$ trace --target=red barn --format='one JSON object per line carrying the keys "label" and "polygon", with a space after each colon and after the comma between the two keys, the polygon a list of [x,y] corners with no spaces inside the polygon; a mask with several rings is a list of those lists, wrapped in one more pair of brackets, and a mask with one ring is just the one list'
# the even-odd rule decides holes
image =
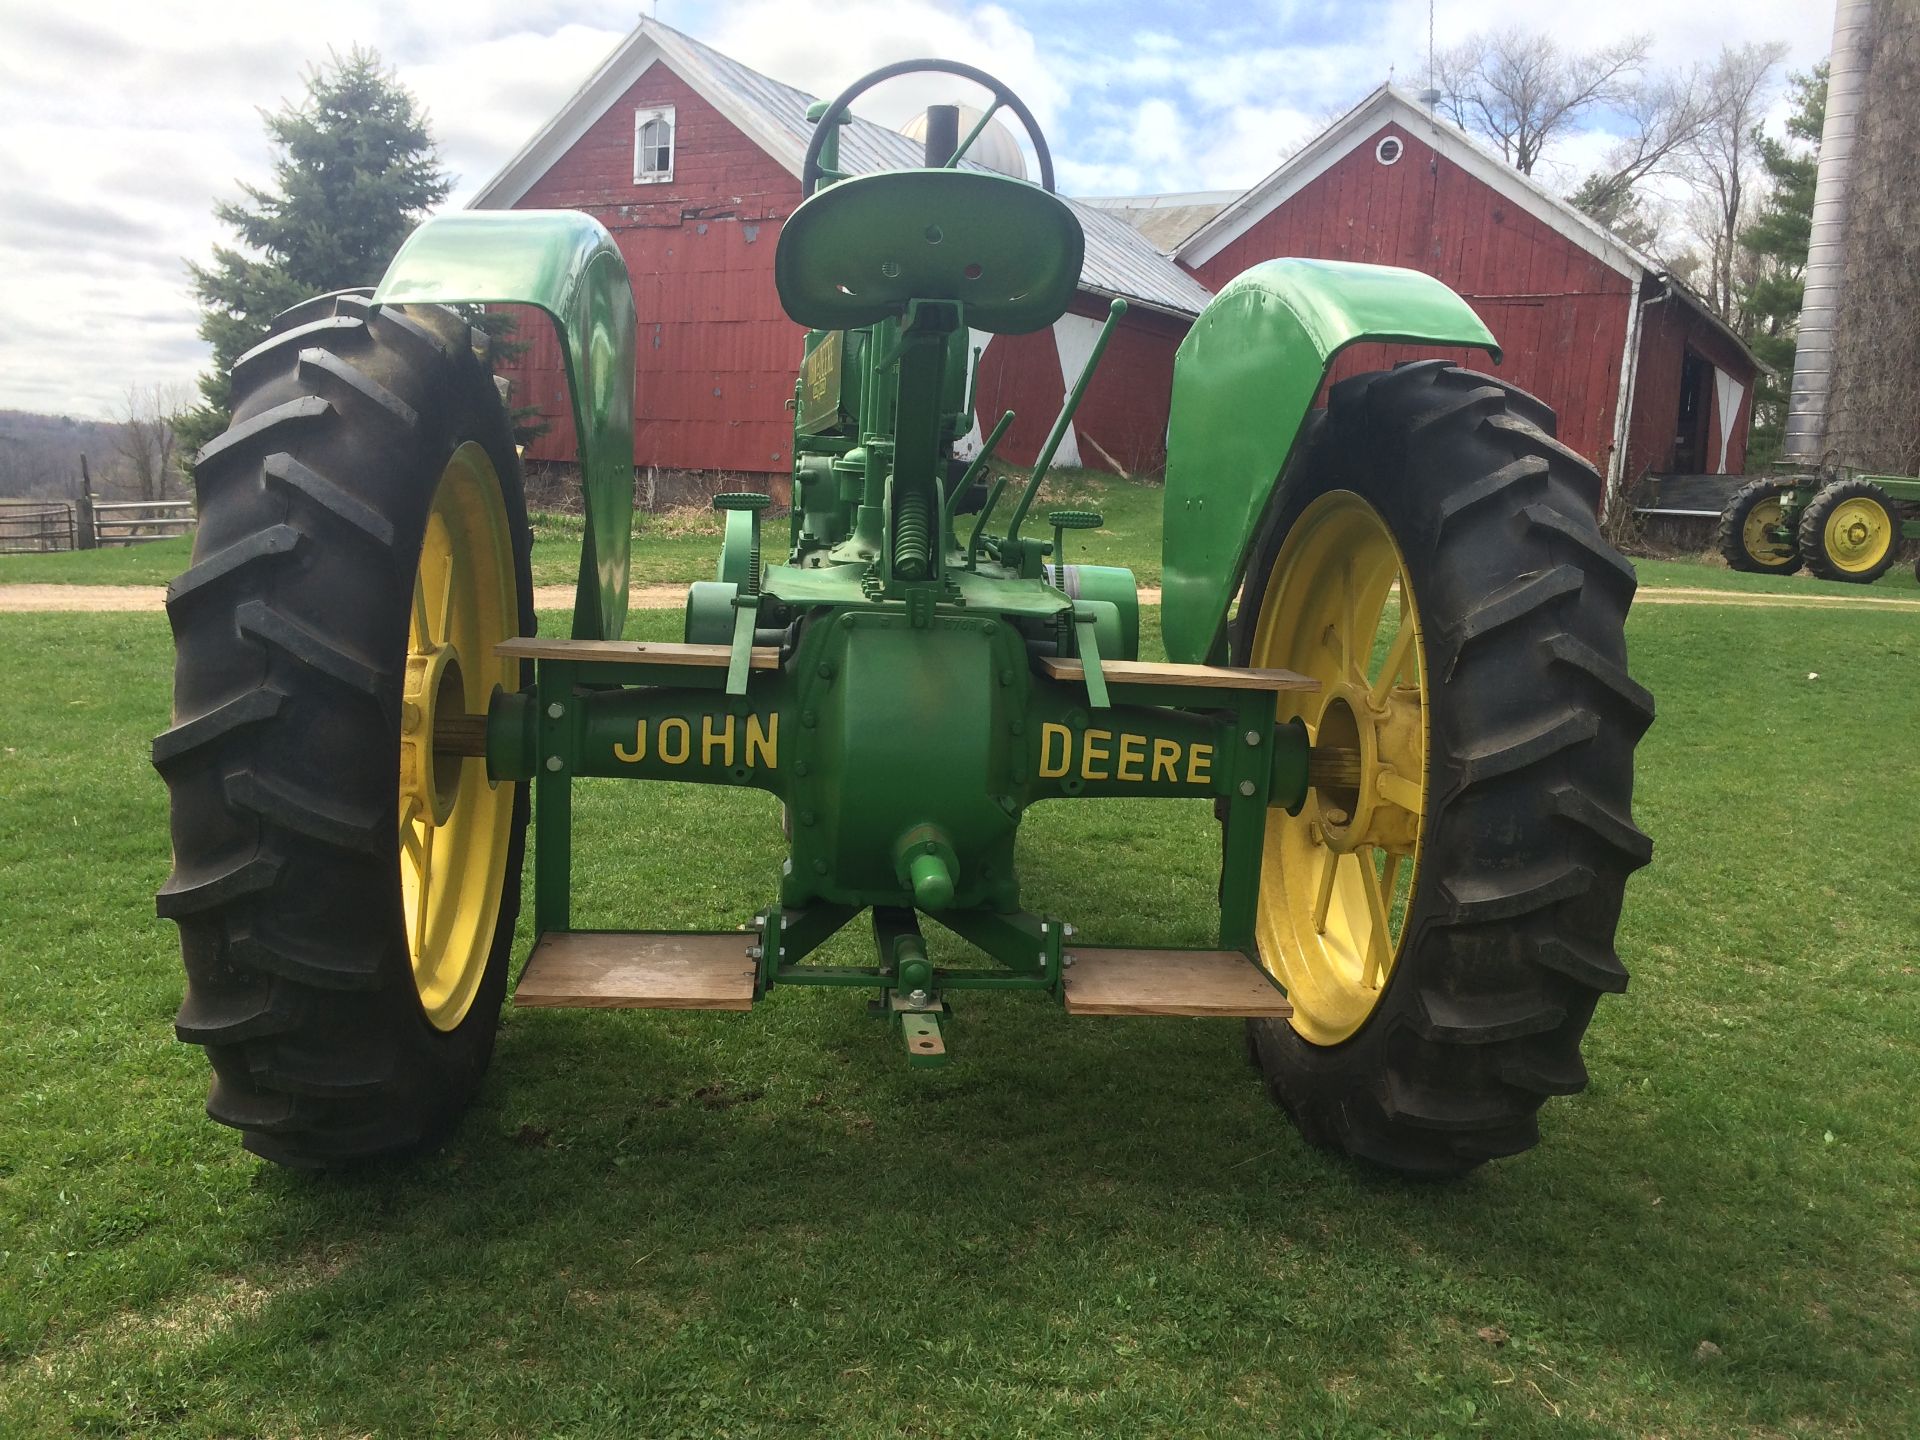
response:
{"label": "red barn", "polygon": [[[1756,361],[1740,340],[1656,264],[1390,85],[1381,87],[1247,192],[1071,201],[1088,239],[1079,297],[1056,325],[1030,336],[975,336],[984,353],[975,389],[977,435],[1011,407],[1018,415],[1001,452],[1018,463],[1032,460],[1114,297],[1130,307],[1061,452],[1061,463],[1150,472],[1162,464],[1173,354],[1193,319],[1223,281],[1258,261],[1288,255],[1403,265],[1433,274],[1466,297],[1505,346],[1504,374],[1557,409],[1561,439],[1618,483],[1649,473],[1736,473],[1743,467]],[[475,199],[477,208],[580,208],[612,231],[633,275],[640,326],[635,461],[641,467],[786,475],[791,468],[791,398],[801,333],[781,312],[772,281],[773,244],[797,203],[812,95],[770,79],[660,23],[646,19]],[[518,364],[516,400],[541,406],[553,428],[530,449],[534,459],[572,460],[574,448],[558,351],[544,322],[524,327],[532,347]],[[843,132],[842,161],[857,172],[919,164],[919,142],[858,119]],[[1382,365],[1413,351],[1365,345],[1341,359],[1339,374]]]}
{"label": "red barn", "polygon": [[[1735,334],[1663,268],[1391,85],[1383,85],[1251,189],[1230,202],[1173,247],[1174,256],[1213,289],[1254,262],[1285,255],[1400,265],[1432,274],[1462,294],[1486,322],[1507,352],[1501,374],[1555,407],[1561,439],[1617,483],[1651,472],[1738,473],[1743,467],[1757,361]],[[1400,347],[1366,346],[1344,357],[1335,373],[1346,374],[1418,353]]]}
{"label": "red barn", "polygon": [[[803,332],[782,315],[773,282],[773,254],[780,226],[802,199],[798,179],[812,126],[804,117],[815,97],[767,78],[656,21],[644,20],[560,111],[475,197],[475,208],[570,208],[590,212],[612,232],[633,277],[639,324],[635,459],[639,467],[787,474],[791,468],[791,399]],[[975,391],[989,428],[1016,395],[1027,399],[1000,453],[1030,462],[1061,402],[1063,365],[1076,373],[1111,299],[1125,297],[1130,307],[1060,460],[1155,468],[1162,458],[1172,351],[1210,293],[1121,217],[1076,206],[1088,243],[1075,312],[1035,336],[975,338],[988,351]],[[539,405],[552,428],[529,449],[535,459],[572,460],[575,451],[559,352],[550,327],[536,319],[521,330],[531,347],[514,368],[517,402]],[[922,164],[920,143],[858,118],[842,131],[841,162],[856,172]]]}

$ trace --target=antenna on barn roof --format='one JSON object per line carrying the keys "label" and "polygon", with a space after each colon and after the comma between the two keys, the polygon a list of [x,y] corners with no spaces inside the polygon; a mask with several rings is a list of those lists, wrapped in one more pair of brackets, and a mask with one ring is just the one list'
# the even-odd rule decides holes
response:
{"label": "antenna on barn roof", "polygon": [[[1435,47],[1435,16],[1436,0],[1429,0],[1429,33],[1427,94],[1432,94],[1437,102],[1438,94],[1436,80]],[[1428,101],[1430,109],[1434,102]]]}
{"label": "antenna on barn roof", "polygon": [[1435,0],[1429,0],[1429,22],[1428,75],[1427,86],[1417,94],[1416,99],[1431,115],[1436,111],[1438,102],[1441,97],[1436,80],[1436,71],[1434,25]]}

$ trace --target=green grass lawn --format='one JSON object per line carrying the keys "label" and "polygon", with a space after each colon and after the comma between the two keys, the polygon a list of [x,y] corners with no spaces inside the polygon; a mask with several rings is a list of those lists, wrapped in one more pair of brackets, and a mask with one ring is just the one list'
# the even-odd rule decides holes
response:
{"label": "green grass lawn", "polygon": [[[0,1021],[0,1435],[194,1436],[1905,1436],[1920,1433],[1920,1135],[1913,1123],[1920,1015],[1915,899],[1920,775],[1907,752],[1920,639],[1908,615],[1647,607],[1632,620],[1635,671],[1662,704],[1643,749],[1638,815],[1659,849],[1631,886],[1621,942],[1634,986],[1602,1004],[1587,1046],[1593,1088],[1547,1108],[1542,1149],[1447,1187],[1395,1183],[1307,1149],[1264,1098],[1229,1021],[1069,1020],[1033,996],[964,996],[947,1071],[915,1072],[854,994],[780,992],[753,1014],[508,1012],[481,1102],[443,1153],[350,1178],[307,1178],[262,1166],[202,1115],[204,1059],[169,1035],[181,981],[173,928],[153,919],[151,895],[167,871],[165,796],[145,757],[166,716],[169,652],[161,616],[0,617],[0,919],[8,936]],[[760,796],[590,781],[579,790],[582,923],[727,925],[772,896],[780,849],[774,805]],[[1207,941],[1216,843],[1204,805],[1121,800],[1039,808],[1024,839],[1029,898],[1105,940]],[[635,633],[672,635],[678,616],[652,613]]]}
{"label": "green grass lawn", "polygon": [[1714,558],[1656,559],[1641,557],[1634,559],[1641,587],[1690,587],[1742,592],[1784,594],[1816,594],[1861,598],[1914,598],[1920,591],[1913,563],[1897,563],[1887,574],[1870,586],[1818,579],[1804,572],[1787,576],[1757,574],[1730,570]]}
{"label": "green grass lawn", "polygon": [[54,583],[61,584],[138,585],[165,585],[189,566],[192,540],[190,536],[175,536],[134,546],[51,553],[0,555],[0,584]]}

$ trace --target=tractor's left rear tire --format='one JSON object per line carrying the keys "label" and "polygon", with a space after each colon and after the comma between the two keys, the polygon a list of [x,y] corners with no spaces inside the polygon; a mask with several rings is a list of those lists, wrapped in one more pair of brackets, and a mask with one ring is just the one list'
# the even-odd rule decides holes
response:
{"label": "tractor's left rear tire", "polygon": [[519,689],[519,663],[495,655],[497,642],[533,630],[529,532],[515,447],[477,332],[440,307],[369,308],[363,294],[340,294],[299,306],[234,367],[233,424],[197,461],[200,520],[192,567],[168,589],[177,652],[172,727],[154,742],[154,761],[171,791],[174,866],[157,908],[178,924],[187,983],[175,1031],[205,1049],[213,1072],[208,1115],[242,1131],[247,1149],[283,1165],[316,1169],[418,1151],[442,1141],[473,1098],[489,1061],[508,976],[528,809],[524,785],[491,783],[473,740],[494,689]]}
{"label": "tractor's left rear tire", "polygon": [[1533,1146],[1542,1102],[1586,1084],[1579,1044],[1600,995],[1627,985],[1613,942],[1626,879],[1652,852],[1631,818],[1632,749],[1652,718],[1652,698],[1627,675],[1624,624],[1636,577],[1596,527],[1600,482],[1590,466],[1551,438],[1552,414],[1529,395],[1437,360],[1340,382],[1296,445],[1255,546],[1230,645],[1236,663],[1298,670],[1320,681],[1319,693],[1286,695],[1280,719],[1304,718],[1314,745],[1313,787],[1298,817],[1269,809],[1255,932],[1260,961],[1288,990],[1293,1018],[1250,1022],[1250,1045],[1272,1093],[1310,1140],[1400,1173],[1445,1177]]}
{"label": "tractor's left rear tire", "polygon": [[1775,533],[1783,524],[1786,488],[1762,476],[1747,483],[1732,493],[1716,527],[1716,546],[1730,569],[1751,573],[1790,574],[1800,569],[1803,559],[1799,546],[1791,539],[1782,541]]}

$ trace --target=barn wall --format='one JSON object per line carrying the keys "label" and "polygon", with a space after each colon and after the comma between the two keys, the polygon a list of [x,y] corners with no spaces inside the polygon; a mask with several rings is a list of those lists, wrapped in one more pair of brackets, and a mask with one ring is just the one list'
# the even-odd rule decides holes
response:
{"label": "barn wall", "polygon": [[[1173,357],[1191,322],[1134,308],[1121,320],[1074,420],[1083,463],[1094,468],[1111,469],[1101,455],[1101,449],[1131,475],[1156,474],[1163,469]],[[1074,377],[1064,375],[1052,328],[1026,335],[996,335],[983,353],[975,394],[975,412],[984,436],[1007,409],[1015,410],[1016,419],[996,453],[1014,464],[1029,465],[1036,459]],[[1104,322],[1107,302],[1084,295],[1072,302],[1071,313]]]}
{"label": "barn wall", "polygon": [[[1392,123],[1384,125],[1208,261],[1192,268],[1213,290],[1260,260],[1288,256],[1400,265],[1434,275],[1459,292],[1487,324],[1506,351],[1505,363],[1490,372],[1539,396],[1559,412],[1559,438],[1605,472],[1611,456],[1623,355],[1633,287],[1627,278],[1425,144],[1411,131]],[[1436,352],[1432,347],[1365,345],[1350,350],[1335,364],[1335,378]],[[1376,146],[1387,134],[1399,137],[1405,148],[1397,163],[1383,167],[1375,157]],[[1484,354],[1463,358],[1477,369],[1491,367]]]}
{"label": "barn wall", "polygon": [[[1646,473],[1669,473],[1672,469],[1679,412],[1682,363],[1688,347],[1742,383],[1742,399],[1721,469],[1730,475],[1744,472],[1756,371],[1752,360],[1678,296],[1663,295],[1657,283],[1650,281],[1646,293],[1650,302],[1643,305],[1638,366],[1635,377],[1625,476],[1630,483]],[[1717,436],[1721,418],[1716,397],[1708,420],[1712,435]]]}
{"label": "barn wall", "polygon": [[[804,333],[782,314],[773,283],[773,253],[781,223],[800,200],[799,182],[667,67],[655,62],[516,204],[515,208],[575,208],[592,214],[613,233],[633,278],[638,319],[635,463],[640,466],[784,473],[790,470],[792,422],[788,409]],[[508,372],[516,383],[515,404],[538,404],[553,429],[528,447],[534,459],[573,460],[576,449],[559,350],[550,325],[537,315],[524,321],[521,335],[532,347]],[[676,110],[674,179],[666,184],[633,184],[633,114],[636,109],[671,104]]]}

